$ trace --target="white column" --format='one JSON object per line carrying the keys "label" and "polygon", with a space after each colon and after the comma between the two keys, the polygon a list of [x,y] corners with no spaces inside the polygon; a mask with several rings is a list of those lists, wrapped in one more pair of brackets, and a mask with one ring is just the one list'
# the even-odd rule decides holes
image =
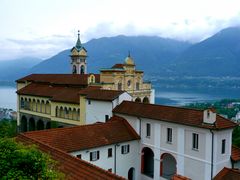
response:
{"label": "white column", "polygon": [[185,132],[184,128],[178,127],[177,130],[177,153],[178,151],[177,160],[177,174],[184,175],[184,155],[183,157],[184,153],[185,139]]}
{"label": "white column", "polygon": [[160,179],[160,148],[161,126],[159,123],[154,123],[154,180],[156,180]]}
{"label": "white column", "polygon": [[208,162],[205,162],[205,170],[204,174],[205,172],[204,178],[205,176],[205,180],[210,180],[211,178],[211,161],[212,145],[212,137],[211,133],[206,133],[206,137],[205,142],[206,142],[205,147],[206,145],[205,150],[205,160]]}

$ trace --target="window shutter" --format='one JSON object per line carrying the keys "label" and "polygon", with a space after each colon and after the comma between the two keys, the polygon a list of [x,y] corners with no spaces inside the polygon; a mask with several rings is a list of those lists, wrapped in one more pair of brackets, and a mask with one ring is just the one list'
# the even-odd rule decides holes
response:
{"label": "window shutter", "polygon": [[131,151],[130,150],[130,145],[127,145],[127,152]]}
{"label": "window shutter", "polygon": [[92,161],[92,152],[90,152],[90,161]]}
{"label": "window shutter", "polygon": [[121,152],[123,155],[124,151],[124,146],[121,146]]}
{"label": "window shutter", "polygon": [[99,151],[95,152],[97,153],[97,159],[99,159]]}

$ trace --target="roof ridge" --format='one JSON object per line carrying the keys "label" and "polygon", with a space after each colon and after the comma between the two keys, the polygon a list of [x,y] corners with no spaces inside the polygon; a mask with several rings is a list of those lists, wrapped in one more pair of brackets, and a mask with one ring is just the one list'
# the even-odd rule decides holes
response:
{"label": "roof ridge", "polygon": [[141,139],[141,138],[137,132],[135,130],[129,123],[125,118],[115,115],[116,117],[121,118],[120,120],[122,121],[127,129],[130,130],[130,131],[136,138]]}
{"label": "roof ridge", "polygon": [[184,107],[178,106],[163,105],[161,104],[153,104],[147,103],[149,104],[140,102],[130,101],[125,100],[121,103],[125,102],[129,102],[134,104],[138,104],[150,106],[159,107],[159,106],[164,107],[175,108],[180,109],[191,110],[203,112],[204,110],[197,109]]}
{"label": "roof ridge", "polygon": [[108,123],[116,123],[116,121],[113,121],[109,120],[112,122],[103,123],[105,122],[99,122],[91,124],[86,124],[69,127],[59,128],[48,129],[35,131],[30,131],[22,133],[19,134],[33,134],[45,132],[51,132],[58,131],[62,131],[70,129],[75,129],[85,127],[98,126],[102,126],[107,124]]}

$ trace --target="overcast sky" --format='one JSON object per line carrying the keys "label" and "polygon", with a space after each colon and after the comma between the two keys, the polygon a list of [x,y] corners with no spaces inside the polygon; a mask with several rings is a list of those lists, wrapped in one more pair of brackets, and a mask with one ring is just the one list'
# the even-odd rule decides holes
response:
{"label": "overcast sky", "polygon": [[210,36],[220,30],[227,27],[240,25],[240,0],[0,0],[0,60],[5,60],[19,58],[27,56],[33,57],[46,58],[56,54],[62,50],[70,48],[74,45],[76,40],[77,30],[80,29],[82,42],[85,42],[93,38],[97,38],[105,36],[113,36],[121,34],[128,35],[153,35],[187,41],[197,42]]}

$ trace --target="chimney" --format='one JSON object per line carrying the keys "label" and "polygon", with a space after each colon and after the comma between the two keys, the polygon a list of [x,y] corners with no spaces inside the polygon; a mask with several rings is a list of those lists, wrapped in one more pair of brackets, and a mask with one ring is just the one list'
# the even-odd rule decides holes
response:
{"label": "chimney", "polygon": [[211,107],[212,108],[209,108],[203,111],[203,123],[210,124],[214,125],[213,124],[215,123],[216,119],[216,110],[215,109]]}

